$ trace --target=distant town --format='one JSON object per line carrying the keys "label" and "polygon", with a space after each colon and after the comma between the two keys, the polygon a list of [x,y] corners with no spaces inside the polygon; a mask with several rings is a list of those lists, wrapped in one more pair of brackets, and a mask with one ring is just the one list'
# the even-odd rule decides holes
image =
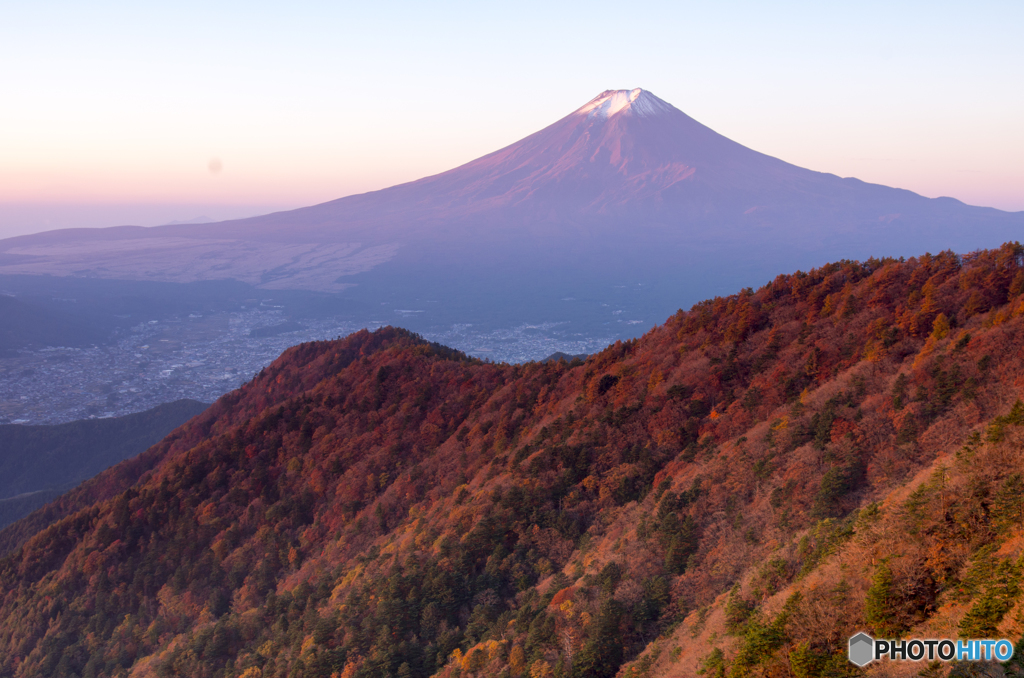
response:
{"label": "distant town", "polygon": [[[140,323],[119,334],[111,344],[85,348],[49,347],[36,350],[23,350],[0,359],[0,424],[54,424],[83,419],[121,416],[185,397],[208,403],[245,383],[290,346],[308,341],[338,338],[363,328],[375,329],[386,324],[400,326],[410,310],[396,309],[390,318],[360,322],[331,318],[293,322],[286,319],[281,308],[265,303],[238,311],[157,318]],[[571,355],[599,351],[613,341],[613,334],[601,339],[572,333],[571,323],[543,323],[481,332],[468,323],[423,333],[426,338],[493,362],[525,362],[561,352]]]}

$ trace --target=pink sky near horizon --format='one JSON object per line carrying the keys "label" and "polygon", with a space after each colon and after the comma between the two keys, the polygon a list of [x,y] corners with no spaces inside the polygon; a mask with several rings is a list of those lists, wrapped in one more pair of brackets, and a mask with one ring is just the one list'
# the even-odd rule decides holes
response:
{"label": "pink sky near horizon", "polygon": [[1024,210],[1024,65],[1024,45],[1015,29],[1024,23],[1024,3],[990,0],[967,7],[951,2],[860,3],[857,7],[824,6],[792,0],[770,7],[751,2],[701,3],[642,0],[623,16],[620,4],[595,0],[584,13],[573,6],[531,0],[517,13],[460,2],[444,2],[430,8],[403,2],[355,8],[300,1],[287,9],[265,2],[206,4],[185,0],[172,7],[146,7],[102,0],[87,7],[59,0],[12,7],[0,29],[0,218],[0,237],[60,227],[163,223],[203,216],[219,220],[318,203],[435,174],[490,153],[554,122],[605,89],[643,87],[738,143],[802,167],[1010,211]]}
{"label": "pink sky near horizon", "polygon": [[[125,224],[152,225],[202,216],[216,220],[235,218],[315,204],[416,179],[441,172],[507,145],[532,131],[521,124],[509,131],[461,135],[460,143],[448,145],[437,137],[424,143],[417,134],[409,134],[396,143],[396,134],[388,135],[376,153],[345,148],[343,144],[314,154],[305,149],[267,151],[237,145],[215,154],[193,149],[149,158],[131,148],[103,155],[100,160],[83,157],[76,163],[67,157],[37,160],[34,167],[13,172],[0,168],[0,237],[65,227],[95,227]],[[804,167],[911,190],[929,197],[950,196],[970,204],[1012,211],[1024,210],[1024,173],[1014,157],[999,166],[980,167],[971,161],[970,149],[956,148],[915,155],[905,148],[867,148],[893,157],[832,157],[825,140],[808,135],[787,139],[784,130],[764,130],[760,145],[712,124],[712,128],[750,147]],[[210,162],[220,161],[220,171],[211,171]],[[361,155],[372,160],[343,161]],[[544,126],[536,114],[536,130]]]}

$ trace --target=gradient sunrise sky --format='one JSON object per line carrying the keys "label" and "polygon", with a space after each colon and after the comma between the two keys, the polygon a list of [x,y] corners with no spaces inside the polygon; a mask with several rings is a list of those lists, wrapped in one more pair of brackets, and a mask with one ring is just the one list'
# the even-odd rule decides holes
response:
{"label": "gradient sunrise sky", "polygon": [[1024,2],[753,2],[287,3],[256,2],[84,3],[42,1],[4,6],[0,22],[0,237],[60,227],[162,223],[202,216],[220,219],[312,204],[437,173],[497,149],[558,120],[605,89],[644,87],[724,135],[744,145],[808,168],[1008,210],[1024,210]]}

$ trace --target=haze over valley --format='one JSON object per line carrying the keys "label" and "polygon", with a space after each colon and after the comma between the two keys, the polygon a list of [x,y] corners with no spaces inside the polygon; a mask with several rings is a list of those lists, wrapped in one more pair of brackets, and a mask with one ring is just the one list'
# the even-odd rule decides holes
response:
{"label": "haze over valley", "polygon": [[0,424],[56,424],[82,419],[122,416],[181,398],[210,402],[245,383],[289,347],[302,342],[342,337],[363,328],[375,329],[385,325],[427,326],[423,333],[433,341],[467,347],[467,353],[496,362],[525,362],[560,352],[572,355],[592,353],[605,347],[623,332],[618,326],[633,327],[628,319],[593,333],[571,332],[569,323],[526,324],[493,330],[483,323],[468,323],[439,327],[417,320],[420,312],[402,309],[382,311],[376,319],[355,321],[351,316],[309,316],[289,313],[289,300],[264,296],[264,290],[247,290],[260,298],[239,300],[230,310],[199,305],[190,314],[164,308],[124,318],[106,334],[85,337],[90,342],[79,346],[54,345],[26,346],[0,353]]}

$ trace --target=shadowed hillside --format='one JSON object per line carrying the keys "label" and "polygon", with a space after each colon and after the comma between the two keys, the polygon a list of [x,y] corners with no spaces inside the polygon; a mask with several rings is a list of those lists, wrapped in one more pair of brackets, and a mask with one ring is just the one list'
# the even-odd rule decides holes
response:
{"label": "shadowed hillside", "polygon": [[137,455],[162,439],[175,428],[204,410],[208,405],[196,401],[182,400],[161,405],[147,411],[116,418],[88,420],[48,426],[0,425],[0,528],[25,516],[68,489],[125,459]]}
{"label": "shadowed hillside", "polygon": [[[484,364],[395,328],[298,346],[142,457],[109,470],[61,498],[60,520],[31,537],[16,524],[0,534],[10,551],[0,564],[0,676],[464,676],[859,675],[845,659],[846,639],[856,631],[924,637],[1021,637],[1024,403],[1024,247],[1014,244],[961,257],[948,252],[901,261],[840,262],[681,311],[637,341],[616,344],[584,361],[511,365]],[[867,675],[916,675],[924,664],[869,665]]]}

